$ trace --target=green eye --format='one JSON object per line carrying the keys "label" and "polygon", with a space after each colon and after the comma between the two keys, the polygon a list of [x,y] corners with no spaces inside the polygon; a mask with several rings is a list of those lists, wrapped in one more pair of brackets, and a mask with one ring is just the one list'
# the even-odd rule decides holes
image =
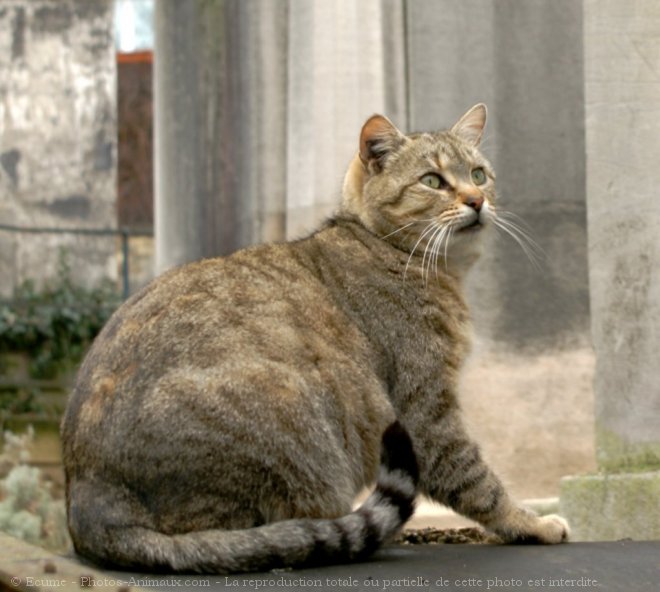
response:
{"label": "green eye", "polygon": [[483,168],[475,168],[471,173],[471,178],[475,185],[482,185],[486,182],[487,178],[486,174]]}
{"label": "green eye", "polygon": [[429,173],[420,178],[420,182],[434,189],[439,189],[447,187],[448,185],[445,179],[441,176],[437,174],[433,173]]}

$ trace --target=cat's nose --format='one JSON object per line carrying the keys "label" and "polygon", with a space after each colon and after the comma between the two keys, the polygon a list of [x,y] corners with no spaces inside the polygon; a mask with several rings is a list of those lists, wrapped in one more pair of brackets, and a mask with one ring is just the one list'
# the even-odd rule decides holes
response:
{"label": "cat's nose", "polygon": [[482,207],[484,202],[484,198],[480,196],[466,196],[462,198],[462,203],[472,208],[479,213]]}

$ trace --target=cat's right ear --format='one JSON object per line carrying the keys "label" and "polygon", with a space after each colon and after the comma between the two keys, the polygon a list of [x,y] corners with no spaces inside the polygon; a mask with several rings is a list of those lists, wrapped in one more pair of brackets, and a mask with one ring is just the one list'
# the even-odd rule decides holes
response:
{"label": "cat's right ear", "polygon": [[390,120],[381,115],[373,115],[363,125],[360,137],[360,144],[359,153],[361,161],[368,168],[372,168],[376,173],[381,171],[388,157],[392,152],[397,150],[405,141],[405,137]]}
{"label": "cat's right ear", "polygon": [[479,103],[467,111],[451,129],[452,132],[462,138],[472,146],[476,147],[480,144],[486,123],[487,115],[487,109],[485,104]]}

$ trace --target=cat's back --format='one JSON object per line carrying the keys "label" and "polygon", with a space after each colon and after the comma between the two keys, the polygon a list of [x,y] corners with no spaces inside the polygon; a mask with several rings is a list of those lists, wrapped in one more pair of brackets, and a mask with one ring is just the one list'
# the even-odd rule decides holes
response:
{"label": "cat's back", "polygon": [[369,350],[365,338],[342,311],[310,262],[309,241],[305,244],[289,243],[260,246],[240,251],[228,257],[203,260],[167,272],[130,299],[118,309],[98,336],[80,368],[63,423],[63,434],[66,443],[69,433],[91,433],[120,423],[122,432],[137,426],[135,417],[146,410],[157,409],[160,415],[172,419],[194,393],[196,403],[208,410],[224,413],[231,397],[252,398],[252,393],[286,393],[287,405],[301,405],[308,398],[336,381],[341,370],[365,376],[365,381],[374,382],[367,369]]}
{"label": "cat's back", "polygon": [[251,344],[256,333],[271,333],[271,340],[285,336],[286,329],[292,323],[300,330],[304,325],[297,320],[306,315],[306,304],[314,303],[323,308],[324,290],[311,271],[292,255],[289,244],[265,245],[236,252],[230,256],[202,260],[170,270],[155,280],[121,306],[110,319],[94,343],[81,369],[82,379],[88,369],[107,368],[117,370],[123,364],[149,366],[155,371],[164,371],[176,364],[195,366],[216,365],[227,355]]}

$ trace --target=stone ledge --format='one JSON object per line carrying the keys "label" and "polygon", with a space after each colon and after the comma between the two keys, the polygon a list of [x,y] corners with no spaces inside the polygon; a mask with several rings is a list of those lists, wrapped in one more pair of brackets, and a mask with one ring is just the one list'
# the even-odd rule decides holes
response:
{"label": "stone ledge", "polygon": [[[119,588],[127,589],[122,582],[117,583],[117,579],[110,572],[106,572],[82,563],[74,556],[67,557],[58,555],[0,532],[0,591],[5,592],[49,591],[56,590],[60,592],[79,592],[87,588],[102,588],[114,592]],[[143,592],[142,588],[136,586],[130,588],[132,592]]]}
{"label": "stone ledge", "polygon": [[654,472],[609,474],[564,477],[561,482],[560,512],[571,524],[573,541],[610,541],[624,539],[640,540],[660,540],[660,471]]}
{"label": "stone ledge", "polygon": [[364,563],[337,565],[299,570],[225,576],[211,575],[193,575],[141,574],[105,571],[91,568],[74,557],[59,557],[0,533],[0,591],[5,592],[43,591],[80,592],[88,587],[100,592],[140,592],[140,586],[152,592],[169,592],[202,588],[209,591],[285,592],[320,591],[348,592],[371,591],[400,592],[405,590],[430,591],[460,590],[505,592],[511,590],[589,590],[658,592],[657,561],[660,551],[660,542],[639,542],[629,541],[556,545],[399,545],[389,546]]}

